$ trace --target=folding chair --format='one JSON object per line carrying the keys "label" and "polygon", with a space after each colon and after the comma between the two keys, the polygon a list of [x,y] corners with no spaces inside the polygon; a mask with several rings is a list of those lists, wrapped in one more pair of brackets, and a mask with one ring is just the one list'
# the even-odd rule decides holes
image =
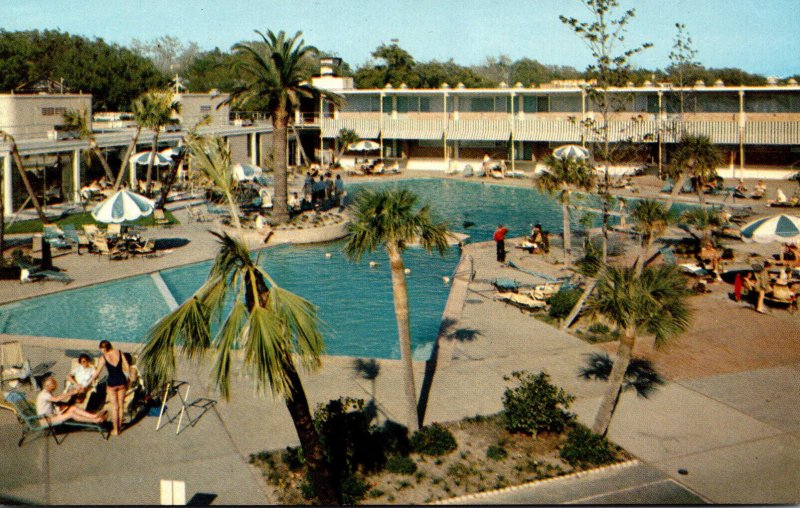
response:
{"label": "folding chair", "polygon": [[19,421],[23,426],[21,439],[18,442],[18,446],[21,446],[29,434],[38,434],[51,435],[58,446],[63,442],[63,437],[60,441],[56,431],[58,427],[82,429],[98,431],[104,439],[108,440],[109,432],[105,427],[99,424],[86,423],[69,420],[53,425],[49,417],[38,415],[34,406],[21,392],[10,392],[6,397],[6,401],[14,407],[14,411]]}

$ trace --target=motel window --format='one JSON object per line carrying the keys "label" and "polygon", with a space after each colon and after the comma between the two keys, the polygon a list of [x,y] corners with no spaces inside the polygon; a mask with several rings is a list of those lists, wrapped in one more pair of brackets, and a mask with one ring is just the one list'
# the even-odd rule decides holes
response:
{"label": "motel window", "polygon": [[431,110],[431,99],[428,97],[420,97],[419,100],[419,111],[422,112],[430,112]]}
{"label": "motel window", "polygon": [[657,95],[647,95],[647,104],[646,109],[648,113],[659,113],[659,103]]}
{"label": "motel window", "polygon": [[550,112],[550,100],[549,96],[541,96],[537,98],[537,112]]}
{"label": "motel window", "polygon": [[414,111],[416,109],[413,104],[416,98],[403,96],[397,96],[397,113],[406,113],[410,111]]}
{"label": "motel window", "polygon": [[528,113],[534,113],[538,111],[537,106],[538,101],[538,97],[534,96],[523,96],[523,112]]}
{"label": "motel window", "polygon": [[370,96],[369,99],[370,100],[369,109],[370,112],[379,112],[380,110],[380,97],[378,96]]}
{"label": "motel window", "polygon": [[42,107],[41,112],[42,116],[58,116],[63,115],[66,111],[66,107]]}
{"label": "motel window", "polygon": [[201,115],[203,113],[210,114],[211,110],[211,106],[209,105],[201,105],[200,107],[200,111]]}
{"label": "motel window", "polygon": [[384,96],[383,101],[383,112],[386,113],[391,113],[393,110],[392,101],[392,97],[390,96]]}
{"label": "motel window", "polygon": [[475,112],[494,112],[494,97],[475,97],[470,100],[470,111]]}

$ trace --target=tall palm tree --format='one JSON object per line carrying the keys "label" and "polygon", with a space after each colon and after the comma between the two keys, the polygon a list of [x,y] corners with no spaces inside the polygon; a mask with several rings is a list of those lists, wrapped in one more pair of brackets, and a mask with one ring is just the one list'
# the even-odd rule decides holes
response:
{"label": "tall palm tree", "polygon": [[713,145],[708,136],[700,135],[684,134],[672,155],[670,164],[667,168],[667,174],[676,181],[668,201],[668,209],[679,192],[686,176],[693,177],[698,198],[701,203],[705,201],[703,190],[705,185],[717,177],[716,167],[722,163],[722,158],[717,148]]}
{"label": "tall palm tree", "polygon": [[152,90],[144,93],[141,97],[139,111],[134,113],[134,118],[138,126],[152,130],[154,134],[151,149],[151,155],[148,161],[146,180],[146,193],[149,197],[151,193],[152,172],[153,164],[158,148],[158,141],[161,129],[171,121],[174,113],[180,112],[180,102],[173,100],[173,95],[171,91]]}
{"label": "tall palm tree", "polygon": [[273,218],[276,223],[286,223],[289,219],[287,177],[287,140],[289,123],[293,121],[294,113],[300,106],[300,99],[325,97],[337,103],[341,100],[339,96],[331,92],[318,89],[308,82],[308,69],[303,60],[319,52],[315,47],[305,45],[301,31],[290,38],[282,31],[275,33],[268,29],[266,34],[256,31],[263,41],[252,43],[239,43],[232,47],[239,57],[237,68],[243,78],[243,82],[234,88],[228,99],[222,103],[237,107],[250,107],[266,110],[273,122],[273,160],[275,176],[275,186]]}
{"label": "tall palm tree", "polygon": [[[188,299],[175,310],[160,320],[148,333],[148,340],[140,354],[148,387],[161,386],[176,375],[176,346],[190,358],[195,358],[210,350],[214,353],[213,383],[225,399],[229,399],[231,390],[230,368],[237,350],[241,352],[244,368],[255,381],[258,390],[262,395],[268,391],[283,398],[294,424],[318,501],[324,504],[335,504],[341,501],[318,433],[315,426],[296,363],[311,371],[319,367],[326,347],[320,330],[316,307],[310,302],[280,287],[250,254],[241,237],[242,232],[232,187],[233,181],[229,152],[223,140],[193,137],[188,144],[194,167],[200,167],[226,197],[239,235],[237,239],[224,233],[213,233],[219,240],[220,248],[205,283]],[[211,336],[211,323],[221,323],[215,338]],[[232,305],[226,314],[224,302],[232,300]]]}
{"label": "tall palm tree", "polygon": [[634,268],[606,266],[598,280],[595,292],[587,305],[588,313],[604,316],[622,332],[614,365],[609,376],[608,387],[604,395],[593,426],[593,433],[605,436],[630,362],[637,337],[641,332],[655,335],[655,347],[659,348],[687,329],[690,323],[691,311],[686,300],[691,293],[686,282],[686,278],[676,266],[667,265],[645,268],[639,276]]}
{"label": "tall palm tree", "polygon": [[388,254],[391,270],[394,302],[401,356],[404,373],[404,387],[406,400],[407,425],[411,433],[419,429],[419,421],[412,358],[407,289],[404,270],[403,253],[407,244],[417,240],[430,254],[435,248],[442,256],[448,249],[448,231],[446,223],[433,220],[428,204],[416,210],[418,196],[407,190],[384,190],[376,191],[364,190],[357,195],[354,204],[354,215],[343,250],[348,258],[357,262],[365,253],[374,251],[382,245]]}
{"label": "tall palm tree", "polygon": [[644,264],[649,257],[650,250],[653,240],[664,232],[674,220],[668,209],[664,204],[657,200],[653,199],[642,199],[631,208],[630,219],[636,229],[642,235],[641,242],[641,252],[635,263],[637,274],[641,274],[642,269]]}
{"label": "tall palm tree", "polygon": [[24,164],[14,137],[10,134],[0,129],[0,139],[10,144],[11,152],[14,162],[28,194],[40,220],[43,224],[48,222],[42,207],[28,178]]}
{"label": "tall palm tree", "polygon": [[684,212],[680,218],[681,222],[686,225],[692,227],[700,232],[700,236],[699,240],[704,241],[708,240],[713,230],[724,225],[725,221],[719,209],[704,207],[694,207]]}
{"label": "tall palm tree", "polygon": [[547,167],[534,181],[534,185],[539,189],[550,194],[558,193],[558,198],[562,205],[563,217],[564,252],[564,262],[568,267],[571,263],[571,248],[570,215],[569,209],[571,193],[576,190],[591,190],[595,184],[595,175],[585,161],[568,157],[560,158],[550,155],[544,160]]}
{"label": "tall palm tree", "polygon": [[128,145],[120,162],[120,169],[114,184],[113,191],[115,192],[121,187],[126,170],[130,163],[130,159],[134,152],[140,135],[143,128],[144,123],[143,119],[146,113],[146,110],[142,94],[131,102],[131,109],[136,126],[132,137]]}
{"label": "tall palm tree", "polygon": [[89,153],[93,155],[100,161],[109,182],[113,182],[116,178],[111,169],[106,158],[98,146],[93,132],[90,126],[89,117],[89,112],[85,109],[80,110],[69,109],[62,114],[66,129],[78,132],[79,138],[87,142],[89,147]]}

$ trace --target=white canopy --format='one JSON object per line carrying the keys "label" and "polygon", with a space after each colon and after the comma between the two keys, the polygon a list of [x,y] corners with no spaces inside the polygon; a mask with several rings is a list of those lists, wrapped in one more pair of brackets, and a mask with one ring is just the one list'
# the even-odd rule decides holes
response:
{"label": "white canopy", "polygon": [[105,223],[121,223],[127,221],[134,221],[141,217],[150,215],[153,211],[155,204],[153,200],[128,190],[123,189],[117,192],[93,208],[92,215],[95,220]]}

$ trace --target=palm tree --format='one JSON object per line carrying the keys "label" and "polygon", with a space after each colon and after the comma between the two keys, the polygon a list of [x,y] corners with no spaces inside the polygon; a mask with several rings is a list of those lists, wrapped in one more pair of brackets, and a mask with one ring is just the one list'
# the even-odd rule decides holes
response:
{"label": "palm tree", "polygon": [[694,178],[695,187],[700,202],[704,203],[705,199],[703,192],[705,184],[714,180],[717,176],[716,169],[722,162],[721,155],[708,136],[684,134],[671,158],[671,162],[667,169],[667,174],[676,181],[667,204],[669,208],[680,190],[687,175]]}
{"label": "palm tree", "polygon": [[78,131],[79,138],[87,142],[89,147],[89,153],[95,156],[100,162],[106,174],[108,181],[111,182],[116,179],[105,157],[97,144],[96,139],[90,126],[88,110],[83,109],[79,110],[69,109],[62,114],[66,130]]}
{"label": "palm tree", "polygon": [[719,210],[715,208],[701,207],[694,207],[684,212],[681,216],[681,222],[686,225],[693,227],[700,232],[701,235],[699,239],[703,242],[707,241],[713,230],[724,225],[725,220]]}
{"label": "palm tree", "polygon": [[403,253],[407,244],[417,240],[430,254],[435,248],[442,256],[448,249],[447,237],[448,232],[446,223],[434,221],[428,204],[415,211],[419,197],[407,190],[384,190],[376,191],[364,190],[357,195],[354,204],[354,217],[348,228],[349,232],[343,250],[348,258],[357,262],[365,253],[374,251],[382,245],[388,254],[391,270],[394,302],[401,356],[404,372],[404,386],[406,398],[407,425],[411,433],[419,429],[419,421],[413,370],[407,289],[404,270]]}
{"label": "palm tree", "polygon": [[641,241],[641,252],[635,263],[637,274],[640,274],[644,264],[649,257],[650,250],[653,240],[664,232],[674,220],[668,208],[658,200],[652,199],[644,199],[639,201],[631,208],[630,219],[642,236]]}
{"label": "palm tree", "polygon": [[143,126],[143,118],[145,114],[145,106],[143,103],[143,97],[139,95],[131,104],[131,108],[136,126],[134,133],[128,145],[120,162],[120,169],[115,180],[113,190],[115,192],[120,188],[126,171],[126,167],[130,164],[130,159],[134,152]]}
{"label": "palm tree", "polygon": [[[334,504],[341,501],[318,433],[314,426],[307,398],[296,365],[296,361],[309,371],[319,368],[325,347],[315,306],[310,302],[280,287],[251,255],[241,238],[242,231],[233,194],[230,155],[223,140],[192,137],[188,144],[194,166],[201,169],[226,197],[240,238],[234,238],[224,233],[213,233],[219,240],[220,248],[205,283],[185,302],[154,325],[148,334],[148,341],[140,354],[148,387],[161,386],[176,375],[176,346],[190,358],[197,358],[209,350],[214,353],[213,383],[227,401],[231,395],[230,376],[231,363],[238,350],[242,353],[244,368],[255,381],[257,389],[262,395],[269,391],[283,398],[294,424],[318,501],[324,504]],[[215,338],[211,336],[211,323],[221,323]],[[232,300],[232,305],[226,314],[224,302]]]}
{"label": "palm tree", "polygon": [[161,129],[171,121],[173,113],[180,113],[180,103],[173,100],[172,92],[166,91],[153,90],[145,93],[140,97],[139,105],[133,114],[138,127],[145,128],[152,130],[154,134],[151,149],[151,155],[148,160],[146,179],[146,193],[149,197],[151,193],[152,170],[158,147],[158,141]]}
{"label": "palm tree", "polygon": [[550,155],[545,160],[547,169],[534,180],[534,185],[539,189],[550,194],[559,192],[559,200],[562,204],[563,218],[564,252],[564,262],[568,267],[571,263],[571,254],[570,214],[569,210],[571,193],[576,190],[591,190],[595,184],[595,178],[594,174],[585,161],[567,157],[561,158]]}
{"label": "palm tree", "polygon": [[691,293],[686,282],[686,278],[677,267],[669,265],[645,268],[639,276],[634,268],[606,266],[598,280],[594,295],[586,305],[590,314],[603,316],[615,325],[622,332],[614,365],[609,376],[608,387],[600,405],[592,431],[605,437],[630,362],[637,337],[641,333],[645,332],[655,336],[655,347],[660,348],[672,338],[685,331],[689,325],[692,314],[686,300]]}
{"label": "palm tree", "polygon": [[24,164],[14,137],[10,134],[0,129],[0,139],[10,144],[11,152],[13,159],[28,194],[40,220],[43,224],[48,222],[40,203],[32,186],[28,178]]}
{"label": "palm tree", "polygon": [[[649,360],[642,358],[632,358],[624,375],[622,387],[615,400],[612,410],[612,417],[616,409],[621,393],[625,391],[634,390],[639,398],[647,398],[655,392],[658,386],[663,386],[666,382],[655,370]],[[596,380],[607,381],[613,369],[614,362],[606,352],[587,354],[586,365],[579,370],[579,377],[588,380]]]}
{"label": "palm tree", "polygon": [[360,136],[353,130],[344,128],[339,131],[339,132],[336,140],[339,148],[338,151],[335,155],[334,163],[339,160],[342,155],[349,145],[357,142],[361,140]]}
{"label": "palm tree", "polygon": [[273,125],[273,160],[275,176],[275,188],[273,218],[277,224],[289,221],[287,177],[287,139],[289,123],[293,120],[294,113],[300,106],[300,99],[326,97],[336,103],[340,102],[339,96],[331,92],[318,89],[307,82],[308,69],[304,62],[307,57],[319,53],[315,47],[305,45],[300,31],[290,38],[282,31],[276,34],[268,29],[266,34],[255,31],[263,40],[255,43],[240,43],[232,46],[239,58],[236,66],[243,77],[243,83],[237,86],[223,103],[238,107],[248,106],[265,109],[271,118]]}

